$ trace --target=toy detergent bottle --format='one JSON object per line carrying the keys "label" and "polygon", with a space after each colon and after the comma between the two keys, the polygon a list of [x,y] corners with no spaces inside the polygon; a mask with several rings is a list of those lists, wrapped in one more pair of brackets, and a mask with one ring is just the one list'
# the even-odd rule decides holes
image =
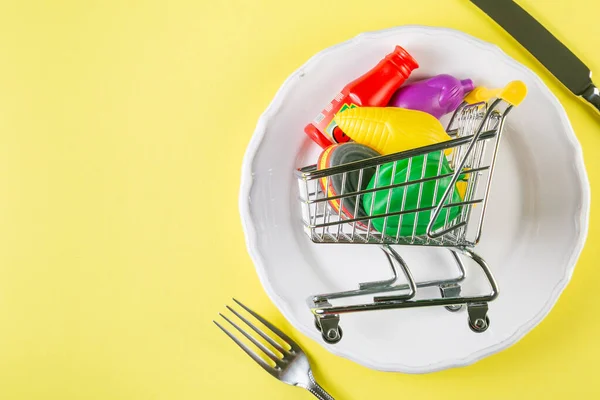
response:
{"label": "toy detergent bottle", "polygon": [[460,80],[450,75],[442,74],[423,80],[408,84],[398,90],[390,100],[389,106],[422,111],[430,114],[439,119],[446,114],[455,111],[462,102],[466,94],[473,90],[474,86],[472,81],[469,79]]}
{"label": "toy detergent bottle", "polygon": [[392,96],[405,81],[413,70],[418,68],[418,64],[408,52],[400,46],[396,46],[395,50],[389,54],[372,69],[344,87],[313,121],[304,128],[305,132],[309,137],[323,148],[335,143],[342,143],[350,140],[336,124],[333,118],[340,111],[359,106],[386,106]]}

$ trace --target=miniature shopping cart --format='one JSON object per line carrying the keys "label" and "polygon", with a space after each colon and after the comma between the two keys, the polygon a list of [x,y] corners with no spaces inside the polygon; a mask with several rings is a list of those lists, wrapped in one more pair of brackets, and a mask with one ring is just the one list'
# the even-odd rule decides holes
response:
{"label": "miniature shopping cart", "polygon": [[[527,87],[521,82],[515,81],[500,89],[477,88],[467,96],[450,120],[447,130],[451,140],[389,155],[375,157],[322,169],[312,165],[297,170],[304,231],[314,243],[377,244],[384,251],[393,275],[387,280],[361,283],[353,290],[311,296],[308,302],[314,316],[316,328],[320,331],[325,342],[332,344],[342,339],[342,330],[339,324],[341,313],[420,307],[441,306],[454,313],[466,305],[469,327],[475,332],[484,332],[489,328],[488,304],[498,296],[498,286],[490,269],[484,260],[473,251],[480,239],[496,159],[505,119],[511,109],[524,99]],[[456,266],[456,273],[443,279],[416,282],[409,267],[400,255],[395,245],[447,247]],[[464,259],[470,259],[481,268],[489,286],[487,293],[471,296],[461,296],[461,283],[466,277]],[[345,305],[332,304],[335,300],[367,295],[371,301]],[[416,298],[420,288],[439,287],[439,297]],[[341,183],[342,190],[333,193],[326,189],[334,178]],[[378,198],[387,205],[374,211],[373,205]],[[391,169],[391,180],[378,179]],[[394,174],[398,169],[405,169],[405,174]],[[358,184],[351,185],[351,179],[358,180]],[[404,177],[396,181],[395,176]]]}

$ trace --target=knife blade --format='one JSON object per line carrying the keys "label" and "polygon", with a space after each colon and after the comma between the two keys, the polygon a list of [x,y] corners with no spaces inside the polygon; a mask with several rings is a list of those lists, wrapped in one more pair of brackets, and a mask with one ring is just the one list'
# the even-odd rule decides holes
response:
{"label": "knife blade", "polygon": [[542,64],[565,86],[573,93],[589,102],[596,110],[600,112],[600,91],[593,83],[591,78],[592,72],[580,59],[534,18],[516,3],[512,0],[470,0],[504,29],[538,60]]}

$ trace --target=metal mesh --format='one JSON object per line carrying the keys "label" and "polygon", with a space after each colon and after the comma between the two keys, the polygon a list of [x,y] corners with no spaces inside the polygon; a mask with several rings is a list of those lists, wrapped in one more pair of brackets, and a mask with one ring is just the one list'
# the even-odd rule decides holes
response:
{"label": "metal mesh", "polygon": [[[472,246],[479,240],[491,177],[506,110],[500,111],[500,101],[491,104],[481,103],[472,105],[464,104],[456,111],[447,129],[448,133],[453,139],[446,142],[398,153],[320,170],[313,165],[300,169],[297,173],[305,232],[316,243],[354,243],[444,246]],[[341,183],[341,191],[335,193],[330,188],[332,180]],[[350,190],[350,180],[355,184],[356,190]]]}

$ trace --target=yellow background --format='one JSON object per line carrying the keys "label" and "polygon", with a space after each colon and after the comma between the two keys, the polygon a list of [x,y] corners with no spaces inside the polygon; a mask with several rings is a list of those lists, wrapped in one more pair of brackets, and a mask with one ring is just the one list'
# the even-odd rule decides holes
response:
{"label": "yellow background", "polygon": [[[551,314],[518,344],[473,366],[420,376],[375,372],[335,356],[291,328],[264,293],[247,254],[238,211],[238,193],[242,157],[257,120],[285,78],[317,51],[361,33],[408,23],[453,27],[499,45],[510,55],[536,71],[563,103],[581,142],[592,189],[600,187],[600,118],[561,86],[502,31],[466,0],[302,0],[143,1],[109,0],[100,1],[2,1],[0,12],[0,399],[310,399],[310,393],[279,383],[255,365],[210,322],[235,295],[283,328],[304,347],[313,360],[315,375],[337,399],[438,399],[573,398],[600,397],[598,374],[600,319],[596,317],[600,274],[600,200],[593,198],[589,237],[572,281]],[[600,3],[590,0],[520,0],[523,4],[600,75]]]}

